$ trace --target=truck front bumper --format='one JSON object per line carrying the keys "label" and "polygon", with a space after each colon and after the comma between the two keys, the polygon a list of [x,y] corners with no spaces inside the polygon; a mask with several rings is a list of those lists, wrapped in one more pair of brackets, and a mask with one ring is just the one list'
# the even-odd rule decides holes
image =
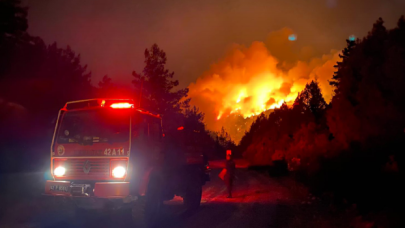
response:
{"label": "truck front bumper", "polygon": [[79,207],[96,208],[103,207],[107,204],[113,203],[113,205],[119,205],[128,204],[137,200],[139,198],[136,196],[131,196],[129,193],[129,182],[97,182],[92,186],[85,184],[75,184],[69,181],[54,181],[48,180],[45,185],[45,196],[52,196],[57,198],[70,199],[74,201]]}
{"label": "truck front bumper", "polygon": [[74,184],[69,181],[54,181],[48,180],[45,185],[45,195],[64,196],[81,196],[83,197],[88,196],[92,196],[100,198],[126,198],[129,194],[129,182],[95,182],[94,187],[87,184]]}

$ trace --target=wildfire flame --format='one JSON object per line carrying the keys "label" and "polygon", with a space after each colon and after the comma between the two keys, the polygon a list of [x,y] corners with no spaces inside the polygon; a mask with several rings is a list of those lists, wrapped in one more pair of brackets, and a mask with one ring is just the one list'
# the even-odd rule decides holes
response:
{"label": "wildfire flame", "polygon": [[222,112],[220,112],[217,117],[217,121],[218,120],[221,118],[222,114]]}
{"label": "wildfire flame", "polygon": [[[294,34],[290,29],[284,29],[271,34],[266,42],[253,42],[250,47],[234,45],[223,59],[212,65],[210,69],[198,78],[196,82],[189,85],[189,94],[192,99],[191,104],[199,107],[206,115],[205,119],[208,129],[217,130],[224,126],[226,117],[232,114],[239,115],[245,118],[258,115],[264,111],[280,107],[285,102],[290,105],[309,81],[317,79],[327,102],[331,99],[332,89],[329,85],[328,81],[335,71],[334,66],[339,59],[338,52],[334,51],[320,58],[308,57],[307,53],[310,48],[306,47],[294,51],[294,42],[288,39],[289,35]],[[297,59],[285,59],[293,55]],[[228,128],[236,126],[231,124]],[[282,56],[283,60],[277,57]]]}

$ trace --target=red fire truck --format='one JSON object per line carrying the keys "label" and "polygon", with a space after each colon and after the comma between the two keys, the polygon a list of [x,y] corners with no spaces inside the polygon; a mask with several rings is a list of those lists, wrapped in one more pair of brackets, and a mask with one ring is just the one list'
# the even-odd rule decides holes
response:
{"label": "red fire truck", "polygon": [[172,199],[175,195],[181,196],[185,205],[188,210],[195,210],[200,204],[202,187],[209,178],[209,171],[207,163],[202,153],[187,150],[190,135],[184,127],[179,127],[176,131],[163,133],[160,116],[147,111],[135,108],[132,100],[122,99],[92,99],[69,102],[60,110],[55,128],[51,147],[50,162],[51,172],[53,180],[47,180],[45,187],[45,195],[70,199],[75,203],[76,209],[82,213],[84,209],[103,208],[117,209],[124,208],[131,208],[133,219],[137,226],[142,227],[153,225],[159,215],[161,205],[163,201]]}

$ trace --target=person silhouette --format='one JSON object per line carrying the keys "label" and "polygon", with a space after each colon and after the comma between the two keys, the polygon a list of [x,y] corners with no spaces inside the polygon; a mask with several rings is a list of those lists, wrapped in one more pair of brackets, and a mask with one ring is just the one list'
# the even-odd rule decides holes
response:
{"label": "person silhouette", "polygon": [[224,177],[224,181],[227,187],[228,194],[227,198],[232,198],[232,192],[233,184],[235,173],[235,163],[232,157],[229,153],[226,157],[226,172]]}

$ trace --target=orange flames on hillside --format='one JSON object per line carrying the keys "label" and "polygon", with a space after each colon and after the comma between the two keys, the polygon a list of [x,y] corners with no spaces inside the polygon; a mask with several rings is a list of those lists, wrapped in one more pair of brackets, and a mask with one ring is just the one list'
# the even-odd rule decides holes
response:
{"label": "orange flames on hillside", "polygon": [[330,101],[332,94],[332,89],[328,83],[335,71],[334,66],[339,59],[338,52],[333,51],[319,58],[312,57],[312,49],[308,47],[297,49],[294,42],[288,40],[288,36],[294,33],[289,29],[283,29],[271,34],[266,42],[254,42],[248,47],[240,45],[233,45],[224,58],[212,65],[210,69],[198,78],[196,82],[189,85],[189,94],[192,99],[191,104],[200,108],[206,115],[205,119],[208,129],[218,130],[223,126],[228,129],[234,127],[225,120],[231,114],[239,115],[245,118],[257,115],[264,111],[280,107],[283,103],[292,104],[298,94],[309,81],[317,79],[326,100]]}

